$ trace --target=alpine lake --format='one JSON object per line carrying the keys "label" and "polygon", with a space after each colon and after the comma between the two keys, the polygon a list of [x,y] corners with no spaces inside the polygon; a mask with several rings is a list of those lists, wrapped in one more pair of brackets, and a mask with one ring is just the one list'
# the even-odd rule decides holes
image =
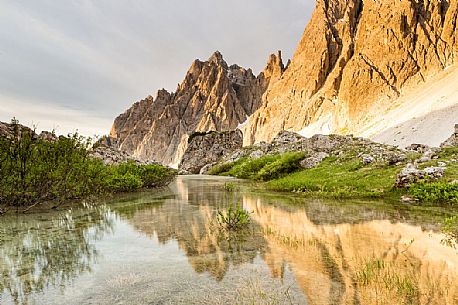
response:
{"label": "alpine lake", "polygon": [[[8,214],[0,217],[0,304],[110,304],[308,304],[315,305],[354,304],[423,304],[458,305],[458,251],[444,242],[445,236],[440,229],[441,220],[457,212],[449,208],[423,207],[379,201],[333,200],[308,199],[296,194],[273,193],[249,182],[228,178],[204,176],[180,176],[166,188],[140,193],[119,195],[94,202],[84,202],[61,208],[24,214]],[[220,229],[216,220],[218,212],[237,203],[250,213],[251,221],[245,229],[232,232]],[[228,182],[235,186],[230,192],[225,187]]]}

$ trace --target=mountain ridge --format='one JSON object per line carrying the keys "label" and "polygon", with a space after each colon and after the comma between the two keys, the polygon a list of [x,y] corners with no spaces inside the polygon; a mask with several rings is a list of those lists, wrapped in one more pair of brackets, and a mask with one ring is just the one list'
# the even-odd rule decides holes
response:
{"label": "mountain ridge", "polygon": [[243,68],[237,65],[229,65],[225,62],[221,53],[217,51],[206,61],[195,60],[188,71],[184,80],[178,87],[174,93],[170,93],[163,89],[159,90],[156,99],[150,96],[143,100],[136,103],[124,113],[115,119],[110,135],[117,148],[143,159],[151,159],[167,164],[178,164],[186,149],[187,138],[195,132],[218,131],[234,130],[248,118],[259,106],[262,95],[271,81],[277,81],[284,69],[280,53],[270,56],[266,69],[257,76],[253,74],[252,70]]}
{"label": "mountain ridge", "polygon": [[[458,0],[388,0],[384,1],[368,0],[317,0],[316,7],[308,24],[305,29],[293,58],[285,66],[279,52],[270,56],[266,68],[256,77],[251,70],[234,65],[228,66],[219,52],[215,52],[207,61],[195,60],[185,78],[174,94],[161,89],[155,98],[149,97],[137,103],[116,119],[110,134],[119,150],[123,150],[137,157],[177,165],[186,150],[187,138],[195,132],[242,130],[244,137],[244,145],[270,141],[283,130],[305,133],[312,130],[316,133],[357,134],[368,135],[367,131],[382,118],[381,114],[393,110],[408,90],[414,91],[449,67],[455,67],[458,56],[458,33],[457,28]],[[458,80],[452,79],[452,85],[458,87]],[[430,101],[423,101],[425,105],[434,104]],[[450,122],[451,130],[456,122]]]}

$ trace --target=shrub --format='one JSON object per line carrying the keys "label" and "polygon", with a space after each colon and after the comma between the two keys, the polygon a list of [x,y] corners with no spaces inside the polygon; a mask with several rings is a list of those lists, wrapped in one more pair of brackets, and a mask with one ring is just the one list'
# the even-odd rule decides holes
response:
{"label": "shrub", "polygon": [[285,175],[296,171],[301,168],[300,163],[305,157],[305,153],[301,152],[289,152],[291,153],[286,153],[280,156],[280,158],[273,162],[267,164],[256,174],[255,179],[260,180],[266,181],[279,178]]}
{"label": "shrub", "polygon": [[414,197],[416,199],[422,201],[441,203],[445,203],[447,202],[456,204],[458,201],[458,184],[454,184],[442,182],[436,182],[434,183],[416,184],[410,187],[410,192]]}
{"label": "shrub", "polygon": [[224,174],[229,172],[235,165],[237,163],[233,162],[228,162],[230,163],[224,163],[218,164],[214,166],[209,170],[208,174],[211,175],[224,175]]}
{"label": "shrub", "polygon": [[239,203],[235,206],[230,206],[225,212],[221,211],[218,211],[217,216],[217,222],[219,226],[227,230],[231,231],[235,231],[240,229],[248,225],[251,220],[250,213],[242,208]]}
{"label": "shrub", "polygon": [[106,182],[106,188],[114,192],[129,192],[143,187],[143,182],[139,176],[132,173],[127,173],[123,174],[115,174],[109,177]]}
{"label": "shrub", "polygon": [[176,175],[175,171],[159,165],[151,165],[141,166],[132,162],[120,165],[109,166],[104,164],[101,160],[91,158],[88,151],[91,141],[76,134],[65,137],[62,136],[49,141],[38,138],[33,130],[21,126],[17,121],[13,120],[9,128],[11,134],[7,137],[0,137],[0,204],[12,206],[31,206],[46,201],[61,201],[109,192],[131,191],[143,187],[155,187],[170,181]]}
{"label": "shrub", "polygon": [[169,183],[173,179],[177,173],[176,170],[173,170],[160,165],[154,164],[140,166],[140,176],[144,187],[150,188],[162,186]]}
{"label": "shrub", "polygon": [[263,167],[270,163],[274,162],[281,157],[278,155],[268,155],[262,157],[258,159],[249,159],[237,164],[227,173],[231,176],[243,179],[253,179]]}

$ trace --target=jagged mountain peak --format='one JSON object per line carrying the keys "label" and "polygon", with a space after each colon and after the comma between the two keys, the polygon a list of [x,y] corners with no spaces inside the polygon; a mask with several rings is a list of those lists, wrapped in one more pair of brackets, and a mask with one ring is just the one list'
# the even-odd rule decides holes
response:
{"label": "jagged mountain peak", "polygon": [[228,69],[228,65],[226,61],[224,60],[223,56],[219,51],[215,51],[208,60],[209,63],[213,63],[217,65],[222,67],[227,70]]}
{"label": "jagged mountain peak", "polygon": [[[163,89],[158,91],[156,98],[152,101],[148,99],[136,103],[123,114],[116,119],[111,132],[111,136],[118,149],[124,150],[138,158],[161,162],[172,165],[178,164],[187,147],[187,138],[195,132],[218,131],[234,130],[250,116],[259,106],[263,95],[270,81],[270,74],[268,78],[263,75],[256,77],[251,70],[235,65],[228,66],[220,52],[216,51],[207,61],[195,60],[189,69],[183,82],[178,85],[176,92],[170,93]],[[276,64],[282,66],[281,60],[275,59],[271,65],[273,71]]]}
{"label": "jagged mountain peak", "polygon": [[426,82],[433,76],[450,66],[455,65],[458,58],[458,33],[457,28],[458,0],[317,0],[316,7],[299,43],[293,58],[284,66],[281,51],[269,56],[265,69],[256,77],[251,70],[235,65],[229,66],[218,50],[206,61],[195,60],[182,83],[178,87],[175,93],[160,92],[152,103],[150,98],[135,105],[114,121],[113,135],[117,136],[120,148],[140,158],[178,164],[187,144],[187,137],[195,131],[227,131],[239,127],[243,129],[245,145],[263,141],[269,141],[282,130],[302,132],[308,128],[315,133],[357,133],[375,117],[392,108],[405,90]]}

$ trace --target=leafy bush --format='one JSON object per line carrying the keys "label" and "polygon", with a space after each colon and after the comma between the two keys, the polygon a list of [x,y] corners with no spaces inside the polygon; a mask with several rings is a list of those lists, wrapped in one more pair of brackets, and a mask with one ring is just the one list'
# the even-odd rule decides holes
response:
{"label": "leafy bush", "polygon": [[106,188],[114,192],[130,192],[143,187],[143,182],[139,176],[132,173],[118,174],[118,173],[109,177],[106,181]]}
{"label": "leafy bush", "polygon": [[231,176],[243,179],[254,179],[260,170],[268,164],[274,162],[279,159],[280,159],[280,155],[268,155],[262,157],[258,159],[249,159],[237,164],[227,173]]}
{"label": "leafy bush", "polygon": [[251,220],[250,213],[242,208],[239,203],[235,206],[230,206],[225,212],[221,211],[218,211],[217,216],[217,222],[219,226],[227,230],[231,231],[235,231],[240,229],[248,225]]}
{"label": "leafy bush", "polygon": [[151,188],[156,187],[163,186],[169,183],[174,178],[177,173],[176,171],[157,164],[151,164],[147,165],[139,166],[140,172],[140,176],[144,187]]}
{"label": "leafy bush", "polygon": [[90,158],[89,153],[90,139],[85,139],[77,134],[46,140],[38,138],[33,130],[21,126],[17,121],[13,120],[10,126],[11,135],[7,137],[0,137],[0,204],[12,206],[30,206],[45,201],[57,200],[61,201],[69,199],[81,198],[89,195],[110,192],[130,191],[143,187],[154,187],[169,181],[177,173],[173,170],[157,165],[151,165],[141,166],[133,163],[111,166],[105,165],[101,160]]}
{"label": "leafy bush", "polygon": [[296,171],[301,168],[300,163],[305,157],[305,154],[302,152],[289,152],[291,153],[286,153],[280,156],[281,157],[272,163],[268,163],[256,174],[255,179],[260,180],[266,181],[279,178],[285,175]]}
{"label": "leafy bush", "polygon": [[410,187],[410,193],[417,199],[421,201],[445,203],[446,202],[454,203],[458,203],[458,184],[454,183],[438,182],[433,183],[417,184]]}
{"label": "leafy bush", "polygon": [[211,175],[224,175],[224,174],[229,172],[235,165],[235,162],[231,162],[227,163],[224,163],[218,164],[214,166],[209,170],[208,174]]}

